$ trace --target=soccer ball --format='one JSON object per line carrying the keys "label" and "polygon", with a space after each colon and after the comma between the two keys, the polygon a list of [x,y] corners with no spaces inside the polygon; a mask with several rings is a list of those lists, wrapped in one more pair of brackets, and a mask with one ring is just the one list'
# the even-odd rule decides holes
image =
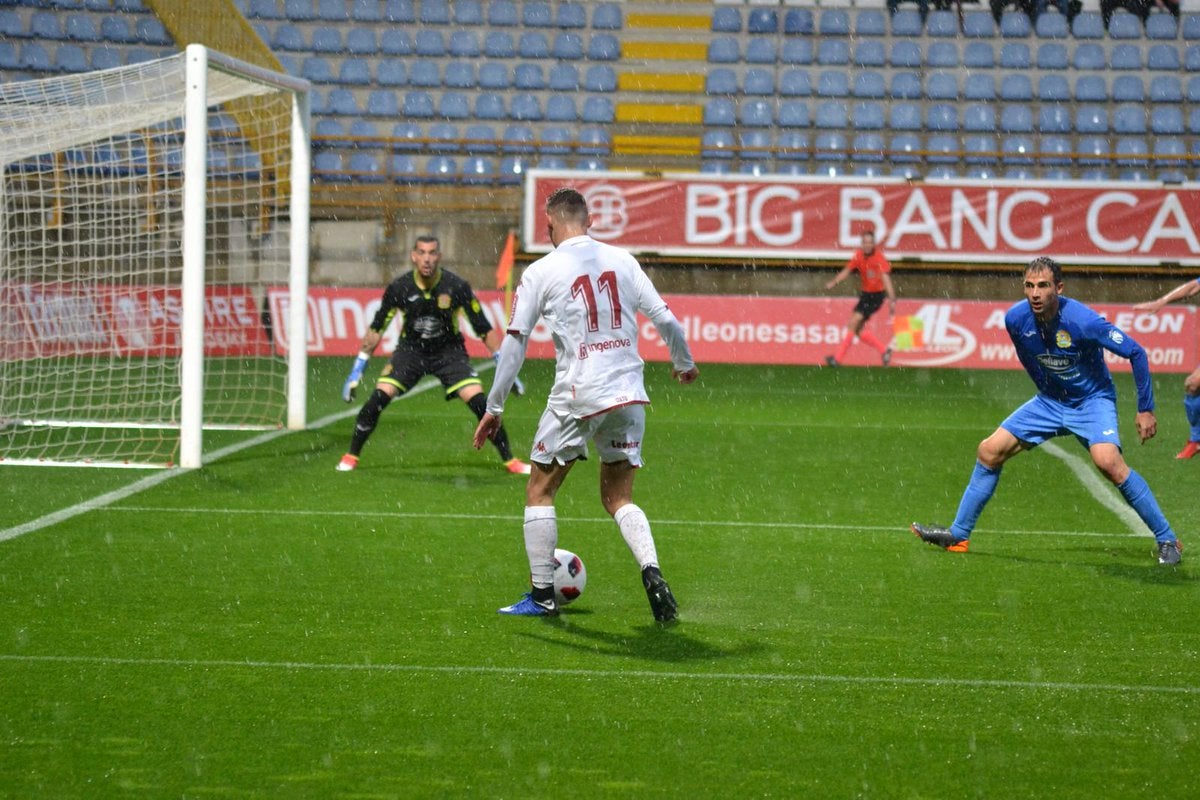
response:
{"label": "soccer ball", "polygon": [[585,567],[581,559],[575,553],[562,549],[554,549],[554,562],[553,583],[558,604],[563,605],[571,603],[581,595],[586,585],[587,576]]}

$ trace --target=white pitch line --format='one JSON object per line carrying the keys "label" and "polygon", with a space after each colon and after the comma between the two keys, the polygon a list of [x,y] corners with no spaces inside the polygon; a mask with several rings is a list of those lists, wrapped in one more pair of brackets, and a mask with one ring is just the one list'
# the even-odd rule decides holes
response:
{"label": "white pitch line", "polygon": [[[437,519],[479,521],[495,521],[519,523],[523,517],[517,514],[477,514],[383,511],[279,509],[252,509],[197,507],[142,506],[120,506],[97,509],[111,513],[174,513],[189,516],[212,514],[268,516],[330,517],[414,519],[426,520]],[[910,533],[907,523],[888,525],[851,525],[824,523],[784,522],[760,522],[729,520],[691,520],[654,518],[651,524],[655,526],[715,527],[719,528],[857,532]],[[1034,530],[1027,529],[1011,530],[983,528],[985,534],[1086,537],[1093,538],[1142,538],[1144,534],[1088,531]],[[612,524],[611,517],[577,517],[558,516],[559,521],[571,524]]]}
{"label": "white pitch line", "polygon": [[[167,469],[138,480],[126,486],[16,526],[0,530],[0,542],[4,542],[84,514],[96,511],[190,471],[177,469]],[[204,456],[204,463],[211,463],[233,454],[295,432],[284,427],[216,450]],[[356,409],[352,408],[319,419],[306,426],[305,430],[317,430],[358,413]],[[428,381],[407,392],[404,397],[415,395],[439,385]]]}
{"label": "white pitch line", "polygon": [[570,677],[623,680],[634,678],[649,680],[703,681],[734,683],[841,684],[846,685],[944,687],[1134,694],[1200,695],[1200,686],[1168,686],[1044,681],[1024,681],[1004,679],[935,678],[888,676],[730,672],[707,673],[676,671],[572,669],[562,668],[426,665],[363,663],[272,662],[268,661],[113,658],[103,657],[0,654],[0,661],[15,663],[41,663],[106,666],[171,667],[190,669],[230,668],[250,670],[364,672],[399,674],[464,674],[479,675]]}
{"label": "white pitch line", "polygon": [[1103,506],[1109,509],[1131,532],[1140,536],[1149,536],[1153,535],[1137,514],[1124,500],[1110,482],[1099,477],[1092,462],[1070,453],[1053,441],[1047,441],[1038,448],[1063,461],[1076,476],[1088,492]]}

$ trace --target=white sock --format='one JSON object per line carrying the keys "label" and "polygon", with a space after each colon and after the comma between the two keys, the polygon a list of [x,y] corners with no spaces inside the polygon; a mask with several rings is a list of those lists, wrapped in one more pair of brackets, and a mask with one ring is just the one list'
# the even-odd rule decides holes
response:
{"label": "white sock", "polygon": [[623,506],[613,515],[629,548],[643,570],[648,566],[658,566],[657,554],[648,519],[643,510],[632,502]]}
{"label": "white sock", "polygon": [[532,586],[544,588],[553,585],[553,556],[557,541],[556,509],[552,506],[532,507],[527,506],[524,511],[524,541],[530,568]]}

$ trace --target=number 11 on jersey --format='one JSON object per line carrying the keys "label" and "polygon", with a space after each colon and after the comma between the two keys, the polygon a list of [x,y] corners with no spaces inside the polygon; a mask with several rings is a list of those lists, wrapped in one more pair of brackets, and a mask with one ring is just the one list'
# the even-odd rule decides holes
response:
{"label": "number 11 on jersey", "polygon": [[[581,298],[587,310],[587,326],[589,331],[594,332],[599,331],[598,309],[596,299],[596,292],[589,275],[584,274],[577,277],[571,286],[572,298]],[[610,270],[600,274],[596,281],[599,291],[608,296],[612,330],[620,329],[622,322],[622,311],[619,297],[616,272]]]}

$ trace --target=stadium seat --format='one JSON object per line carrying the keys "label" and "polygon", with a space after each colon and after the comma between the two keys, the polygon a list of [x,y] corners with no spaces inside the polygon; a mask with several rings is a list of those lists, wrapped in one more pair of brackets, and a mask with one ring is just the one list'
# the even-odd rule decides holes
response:
{"label": "stadium seat", "polygon": [[1141,21],[1138,16],[1119,6],[1114,12],[1109,20],[1108,35],[1110,39],[1119,40],[1136,40],[1142,38],[1143,32]]}
{"label": "stadium seat", "polygon": [[419,21],[422,24],[447,25],[451,23],[451,15],[449,5],[446,0],[421,0],[420,6]]}
{"label": "stadium seat", "polygon": [[598,33],[592,35],[588,45],[587,58],[593,60],[614,61],[620,58],[620,48],[618,39],[614,35]]}
{"label": "stadium seat", "polygon": [[1155,138],[1153,148],[1153,163],[1157,171],[1157,179],[1164,182],[1179,183],[1188,179],[1183,169],[1189,162],[1185,160],[1187,154],[1185,141],[1179,138],[1163,136]]}
{"label": "stadium seat", "polygon": [[[335,115],[354,116],[360,113],[357,99],[352,91],[341,88],[331,89],[326,99],[326,105],[329,113]],[[394,101],[390,105],[390,116],[395,116],[398,110]],[[390,94],[394,97],[394,93],[388,92]]]}
{"label": "stadium seat", "polygon": [[956,73],[947,72],[935,72],[929,74],[926,78],[924,94],[926,98],[933,100],[957,100],[959,96],[959,90]]}
{"label": "stadium seat", "polygon": [[883,162],[885,157],[885,145],[883,136],[878,133],[859,133],[855,135],[851,145],[853,159],[858,162]]}
{"label": "stadium seat", "polygon": [[1177,38],[1179,31],[1175,16],[1169,13],[1151,13],[1146,17],[1145,26],[1145,34],[1148,39],[1157,40],[1172,40]]}
{"label": "stadium seat", "polygon": [[994,134],[976,133],[964,137],[963,142],[964,155],[963,160],[965,164],[982,165],[989,165],[998,163],[999,159],[997,143]]}
{"label": "stadium seat", "polygon": [[33,38],[56,41],[67,38],[58,14],[52,11],[34,11],[29,18],[29,32]]}
{"label": "stadium seat", "polygon": [[[517,93],[510,96],[509,117],[514,120],[521,121],[540,121],[543,117],[542,105],[538,96],[528,93]],[[587,121],[598,121],[593,118]],[[589,101],[596,98],[588,98]]]}
{"label": "stadium seat", "polygon": [[748,13],[746,31],[751,34],[773,34],[778,31],[779,23],[778,14],[775,9],[764,7],[751,7]]}
{"label": "stadium seat", "polygon": [[1075,129],[1078,133],[1091,134],[1106,133],[1108,129],[1108,112],[1104,107],[1093,104],[1079,105],[1075,110]]}
{"label": "stadium seat", "polygon": [[1016,101],[1021,102],[1033,100],[1033,86],[1030,77],[1026,74],[1007,74],[1002,78],[999,88],[999,96],[1002,100],[1011,102]]}
{"label": "stadium seat", "polygon": [[517,52],[519,57],[526,59],[537,60],[550,58],[550,45],[546,34],[540,31],[525,31],[520,34],[517,43]]}
{"label": "stadium seat", "polygon": [[425,178],[434,183],[452,183],[458,173],[455,159],[448,156],[433,156],[426,161]]}
{"label": "stadium seat", "polygon": [[701,157],[708,158],[728,159],[733,157],[736,149],[735,141],[732,131],[724,129],[707,130],[701,137]]}
{"label": "stadium seat", "polygon": [[783,64],[794,65],[807,65],[812,63],[814,59],[814,53],[812,43],[809,39],[789,39],[784,41],[783,45],[780,51],[780,60]]}
{"label": "stadium seat", "polygon": [[548,85],[551,90],[557,91],[574,92],[579,90],[580,80],[578,68],[572,64],[560,63],[551,66],[548,79]]}
{"label": "stadium seat", "polygon": [[1070,134],[1073,128],[1071,114],[1068,106],[1055,103],[1040,106],[1038,113],[1038,131],[1043,134]]}
{"label": "stadium seat", "polygon": [[893,42],[889,55],[889,64],[894,68],[913,68],[920,69],[923,65],[923,57],[920,47],[916,42],[906,39],[902,39]]}
{"label": "stadium seat", "polygon": [[576,150],[580,155],[595,156],[601,156],[609,154],[611,147],[611,138],[605,129],[599,127],[589,126],[581,129],[579,133],[579,143]]}
{"label": "stadium seat", "polygon": [[551,56],[556,59],[577,60],[584,58],[584,45],[582,37],[578,34],[569,32],[559,32],[554,37],[551,47]]}
{"label": "stadium seat", "polygon": [[1149,100],[1153,103],[1182,103],[1184,98],[1182,86],[1178,77],[1173,75],[1159,75],[1152,78],[1149,89]]}
{"label": "stadium seat", "polygon": [[531,127],[523,125],[510,125],[505,128],[500,140],[500,148],[502,152],[511,153],[530,153],[535,152],[535,137]]}
{"label": "stadium seat", "polygon": [[573,139],[571,132],[567,127],[559,126],[549,126],[542,129],[538,142],[538,152],[555,155],[565,155],[570,153]]}
{"label": "stadium seat", "polygon": [[916,100],[923,97],[923,90],[920,78],[916,72],[895,72],[892,77],[890,88],[890,96],[894,99]]}
{"label": "stadium seat", "polygon": [[852,106],[851,113],[852,126],[857,130],[882,130],[885,126],[885,110],[883,104],[874,102],[857,102]]}
{"label": "stadium seat", "polygon": [[846,104],[836,101],[824,101],[817,105],[814,121],[816,128],[833,129],[847,128],[848,116]]}
{"label": "stadium seat", "polygon": [[1033,114],[1030,106],[1014,103],[1002,105],[1000,119],[1000,131],[1007,133],[1033,133]]}
{"label": "stadium seat", "polygon": [[994,19],[989,12],[981,10],[970,10],[963,13],[962,28],[963,35],[968,38],[985,39],[993,39],[996,34]]}
{"label": "stadium seat", "polygon": [[761,68],[753,68],[746,71],[743,81],[743,92],[747,95],[775,95],[774,71]]}
{"label": "stadium seat", "polygon": [[512,35],[505,31],[489,31],[485,36],[483,49],[484,55],[490,58],[514,58],[516,54],[516,46]]}
{"label": "stadium seat", "polygon": [[964,80],[963,89],[963,98],[967,100],[984,100],[989,101],[994,100],[996,96],[995,81],[993,75],[987,73],[969,72]]}
{"label": "stadium seat", "polygon": [[829,36],[849,36],[851,32],[850,16],[848,11],[842,8],[828,7],[822,9],[818,18],[818,32],[822,37]]}
{"label": "stadium seat", "polygon": [[1074,90],[1075,101],[1083,102],[1106,102],[1109,98],[1106,78],[1100,75],[1082,75],[1076,79]]}
{"label": "stadium seat", "polygon": [[[121,65],[121,52],[116,48],[108,46],[91,47],[90,58],[90,67],[94,70],[102,70],[115,68]],[[17,66],[7,66],[0,60],[0,68],[17,69]]]}
{"label": "stadium seat", "polygon": [[881,37],[887,35],[887,22],[885,12],[879,8],[859,7],[854,22],[854,35],[860,37]]}
{"label": "stadium seat", "polygon": [[807,128],[811,125],[808,104],[802,101],[786,100],[780,103],[778,123],[783,128]]}
{"label": "stadium seat", "polygon": [[259,19],[283,19],[284,15],[275,0],[249,0],[246,13],[247,17]]}
{"label": "stadium seat", "polygon": [[894,38],[910,38],[923,36],[924,30],[924,20],[916,10],[910,9],[899,9],[892,15],[892,28],[891,33]]}
{"label": "stadium seat", "polygon": [[564,94],[553,94],[547,98],[545,119],[555,122],[573,122],[579,119],[574,97]]}
{"label": "stadium seat", "polygon": [[526,90],[536,90],[545,88],[546,80],[541,63],[518,63],[513,70],[513,84],[514,88]]}
{"label": "stadium seat", "polygon": [[479,34],[474,30],[457,30],[451,32],[448,44],[448,51],[451,56],[467,58],[481,56],[483,49]]}
{"label": "stadium seat", "polygon": [[785,13],[783,23],[783,30],[786,35],[808,35],[814,33],[814,19],[812,11],[808,8],[788,8]]}
{"label": "stadium seat", "polygon": [[959,160],[959,144],[956,136],[943,133],[935,133],[926,137],[925,148],[927,152],[926,161],[931,164],[956,164]]}
{"label": "stadium seat", "polygon": [[583,87],[586,91],[592,92],[609,93],[617,90],[617,80],[615,70],[607,65],[591,65],[584,74]]}
{"label": "stadium seat", "polygon": [[343,0],[317,0],[315,14],[316,19],[327,22],[347,22],[350,18],[350,14]]}
{"label": "stadium seat", "polygon": [[592,21],[591,26],[593,30],[619,30],[623,28],[623,13],[620,6],[614,2],[603,2],[595,5],[592,11]]}
{"label": "stadium seat", "polygon": [[1046,103],[1068,103],[1071,99],[1071,91],[1069,82],[1065,76],[1058,74],[1044,74],[1038,79],[1037,90],[1037,99]]}
{"label": "stadium seat", "polygon": [[959,33],[959,23],[958,16],[955,12],[948,10],[934,9],[928,15],[925,22],[925,32],[928,37],[957,37]]}
{"label": "stadium seat", "polygon": [[1094,11],[1080,11],[1071,22],[1071,32],[1074,39],[1103,39],[1106,35],[1103,19],[1099,13]]}
{"label": "stadium seat", "polygon": [[1006,164],[1019,165],[1034,165],[1033,155],[1035,148],[1033,137],[1017,135],[1015,136],[1005,136],[1001,141],[1001,161]]}
{"label": "stadium seat", "polygon": [[612,100],[607,97],[592,96],[585,99],[581,113],[581,118],[584,122],[599,123],[612,123],[615,117],[615,108]]}
{"label": "stadium seat", "polygon": [[736,124],[736,110],[733,100],[723,97],[719,98],[709,98],[705,104],[702,116],[703,124],[707,126],[732,126]]}
{"label": "stadium seat", "polygon": [[464,120],[470,118],[470,111],[468,98],[466,94],[461,92],[443,92],[438,103],[438,113],[441,118],[451,120]]}
{"label": "stadium seat", "polygon": [[328,59],[318,56],[312,56],[304,59],[301,64],[300,76],[314,83],[335,83],[335,76],[331,65]]}
{"label": "stadium seat", "polygon": [[518,25],[520,21],[520,17],[516,3],[511,0],[492,0],[488,5],[488,11],[487,22],[490,27],[512,27]]}
{"label": "stadium seat", "polygon": [[381,146],[383,142],[379,138],[378,128],[374,122],[362,119],[352,120],[348,133],[353,140],[352,145],[356,148],[360,148]]}
{"label": "stadium seat", "polygon": [[1141,70],[1143,66],[1143,52],[1140,44],[1123,43],[1112,46],[1110,53],[1110,67],[1115,70]]}
{"label": "stadium seat", "polygon": [[1105,52],[1099,44],[1088,42],[1077,45],[1072,58],[1072,66],[1079,72],[1084,74],[1104,71],[1106,67]]}
{"label": "stadium seat", "polygon": [[1030,68],[1032,63],[1029,45],[1023,42],[1006,42],[1001,47],[999,55],[999,66],[1004,69],[1019,70],[1026,70]]}
{"label": "stadium seat", "polygon": [[[100,22],[99,32],[103,40],[110,42],[122,44],[131,44],[137,41],[136,34],[126,18],[114,15],[103,17]],[[299,32],[293,27],[301,45],[304,39],[298,36]],[[292,49],[302,49],[298,47]]]}
{"label": "stadium seat", "polygon": [[1007,10],[1002,13],[1000,21],[999,30],[1001,38],[1024,38],[1031,35],[1031,25],[1029,19],[1023,11],[1015,10]]}
{"label": "stadium seat", "polygon": [[1151,46],[1147,52],[1146,64],[1149,69],[1155,71],[1179,71],[1182,67],[1178,48],[1174,45],[1158,43]]}
{"label": "stadium seat", "polygon": [[1070,64],[1070,57],[1066,46],[1060,42],[1044,42],[1038,46],[1036,58],[1036,67],[1043,70],[1066,70]]}
{"label": "stadium seat", "polygon": [[434,88],[441,86],[441,79],[438,62],[431,60],[419,60],[413,62],[409,74],[409,84],[415,87]]}
{"label": "stadium seat", "polygon": [[422,29],[416,31],[413,41],[416,55],[428,57],[440,57],[445,55],[445,41],[440,30]]}
{"label": "stadium seat", "polygon": [[814,153],[814,159],[818,161],[841,161],[847,158],[847,143],[846,136],[840,133],[824,131],[818,133],[813,137]]}
{"label": "stadium seat", "polygon": [[342,36],[340,29],[327,26],[317,28],[313,30],[310,46],[312,52],[318,53],[335,54],[343,52],[344,48]]}
{"label": "stadium seat", "polygon": [[[405,94],[402,107],[404,116],[412,118],[431,118],[435,116],[435,109],[432,95],[424,91],[410,91]],[[395,104],[395,93],[385,90],[373,90],[368,97],[368,107],[371,113],[381,116],[388,116],[387,110]],[[388,100],[386,95],[391,95],[392,99]]]}
{"label": "stadium seat", "polygon": [[[477,85],[474,62],[460,61],[446,63],[443,78],[443,85],[448,88],[459,89],[474,89]],[[351,60],[347,59],[343,64],[343,70]]]}
{"label": "stadium seat", "polygon": [[587,27],[586,10],[582,2],[560,2],[556,10],[555,25],[561,29],[581,29]]}
{"label": "stadium seat", "polygon": [[739,122],[741,126],[750,127],[764,127],[772,125],[774,121],[774,107],[772,101],[758,100],[743,100],[739,107]]}
{"label": "stadium seat", "polygon": [[312,0],[284,0],[284,17],[290,20],[298,22],[306,22],[314,20],[316,16]]}
{"label": "stadium seat", "polygon": [[413,43],[408,31],[394,28],[388,28],[380,32],[379,39],[379,53],[385,56],[407,56],[413,53]]}
{"label": "stadium seat", "polygon": [[1146,134],[1147,126],[1146,111],[1144,106],[1140,104],[1127,103],[1118,105],[1113,113],[1112,122],[1112,130],[1119,134]]}
{"label": "stadium seat", "polygon": [[1188,72],[1195,72],[1200,71],[1200,45],[1189,45],[1185,51],[1184,58],[1184,69]]}
{"label": "stadium seat", "polygon": [[82,47],[76,44],[62,43],[55,50],[53,60],[53,66],[56,71],[67,73],[75,73],[87,71],[89,66],[87,57]]}
{"label": "stadium seat", "polygon": [[841,66],[850,64],[850,49],[847,40],[841,39],[821,39],[818,44],[816,55],[817,63],[826,66]]}
{"label": "stadium seat", "polygon": [[972,103],[963,108],[962,129],[969,132],[988,132],[997,130],[996,112],[993,105],[982,103]]}
{"label": "stadium seat", "polygon": [[345,133],[343,126],[337,119],[323,118],[315,121],[313,125],[312,132],[314,139],[314,148],[325,148],[337,145]]}
{"label": "stadium seat", "polygon": [[854,97],[876,99],[885,97],[887,93],[885,79],[881,73],[869,70],[864,70],[855,74],[851,92]]}
{"label": "stadium seat", "polygon": [[[779,80],[779,92],[781,96],[808,96],[812,94],[813,88],[808,70],[793,68],[782,71]],[[734,81],[736,86],[736,77]]]}
{"label": "stadium seat", "polygon": [[469,155],[464,159],[460,174],[464,183],[470,184],[479,183],[488,183],[494,180],[496,176],[492,159],[477,155]]}
{"label": "stadium seat", "polygon": [[850,94],[849,73],[838,70],[825,70],[818,74],[817,95],[824,97],[846,97]]}
{"label": "stadium seat", "polygon": [[1066,39],[1071,35],[1069,21],[1065,14],[1051,12],[1038,14],[1035,24],[1035,34],[1042,39]]}
{"label": "stadium seat", "polygon": [[86,14],[69,14],[62,25],[65,38],[71,41],[92,43],[101,41],[101,37],[93,16]]}
{"label": "stadium seat", "polygon": [[378,85],[391,87],[398,86],[403,86],[407,84],[407,70],[403,61],[392,59],[386,59],[378,62],[376,70],[376,81]]}
{"label": "stadium seat", "polygon": [[963,52],[963,65],[969,69],[991,69],[995,62],[994,50],[990,42],[984,41],[970,41],[965,46]]}
{"label": "stadium seat", "polygon": [[1145,102],[1145,88],[1141,77],[1134,75],[1118,75],[1113,80],[1111,88],[1111,97],[1114,102]]}
{"label": "stadium seat", "polygon": [[911,133],[893,134],[888,148],[891,159],[894,163],[918,163],[923,146],[919,136]]}
{"label": "stadium seat", "polygon": [[147,16],[137,19],[135,26],[136,35],[141,44],[164,47],[174,45],[174,40],[166,30],[162,22],[156,18]]}
{"label": "stadium seat", "polygon": [[551,27],[553,23],[553,16],[550,3],[543,0],[526,0],[523,7],[522,19],[525,27]]}
{"label": "stadium seat", "polygon": [[889,127],[894,130],[915,131],[921,130],[922,125],[920,108],[915,103],[892,103],[889,112]]}
{"label": "stadium seat", "polygon": [[1139,136],[1121,136],[1116,139],[1114,150],[1117,156],[1115,164],[1122,167],[1145,167],[1149,165],[1149,149],[1145,139]]}
{"label": "stadium seat", "polygon": [[887,64],[887,53],[883,40],[870,38],[860,40],[854,48],[853,55],[853,63],[860,67],[881,67]]}
{"label": "stadium seat", "polygon": [[810,154],[810,140],[807,132],[795,130],[785,130],[778,134],[776,144],[778,158],[787,161],[802,161],[807,160]]}
{"label": "stadium seat", "polygon": [[755,129],[741,131],[738,136],[740,156],[744,159],[751,159],[755,160],[768,159],[772,157],[771,147],[772,143],[770,133],[764,130]]}
{"label": "stadium seat", "polygon": [[331,150],[319,150],[312,156],[312,172],[314,177],[323,181],[338,181],[347,179],[343,172],[343,158],[342,153]]}
{"label": "stadium seat", "polygon": [[1039,155],[1039,163],[1049,166],[1069,166],[1072,161],[1073,146],[1070,139],[1064,136],[1042,136],[1038,147]]}
{"label": "stadium seat", "polygon": [[925,126],[926,130],[942,132],[956,131],[959,129],[958,110],[956,104],[946,103],[933,103],[926,108]]}
{"label": "stadium seat", "polygon": [[1200,108],[1193,108],[1188,115],[1188,132],[1193,135],[1200,134]]}
{"label": "stadium seat", "polygon": [[927,66],[938,68],[958,68],[960,61],[959,51],[956,43],[948,41],[936,41],[929,44],[926,50],[925,61]]}
{"label": "stadium seat", "polygon": [[[377,34],[373,29],[363,28],[351,28],[346,35],[346,51],[351,55],[372,56],[376,55],[379,50]],[[474,55],[478,55],[477,51]]]}
{"label": "stadium seat", "polygon": [[716,6],[713,10],[713,19],[712,30],[721,34],[740,34],[742,30],[742,11],[732,6]]}
{"label": "stadium seat", "polygon": [[1176,106],[1157,106],[1150,109],[1150,128],[1151,132],[1168,136],[1183,136],[1184,131],[1183,122],[1183,110]]}

